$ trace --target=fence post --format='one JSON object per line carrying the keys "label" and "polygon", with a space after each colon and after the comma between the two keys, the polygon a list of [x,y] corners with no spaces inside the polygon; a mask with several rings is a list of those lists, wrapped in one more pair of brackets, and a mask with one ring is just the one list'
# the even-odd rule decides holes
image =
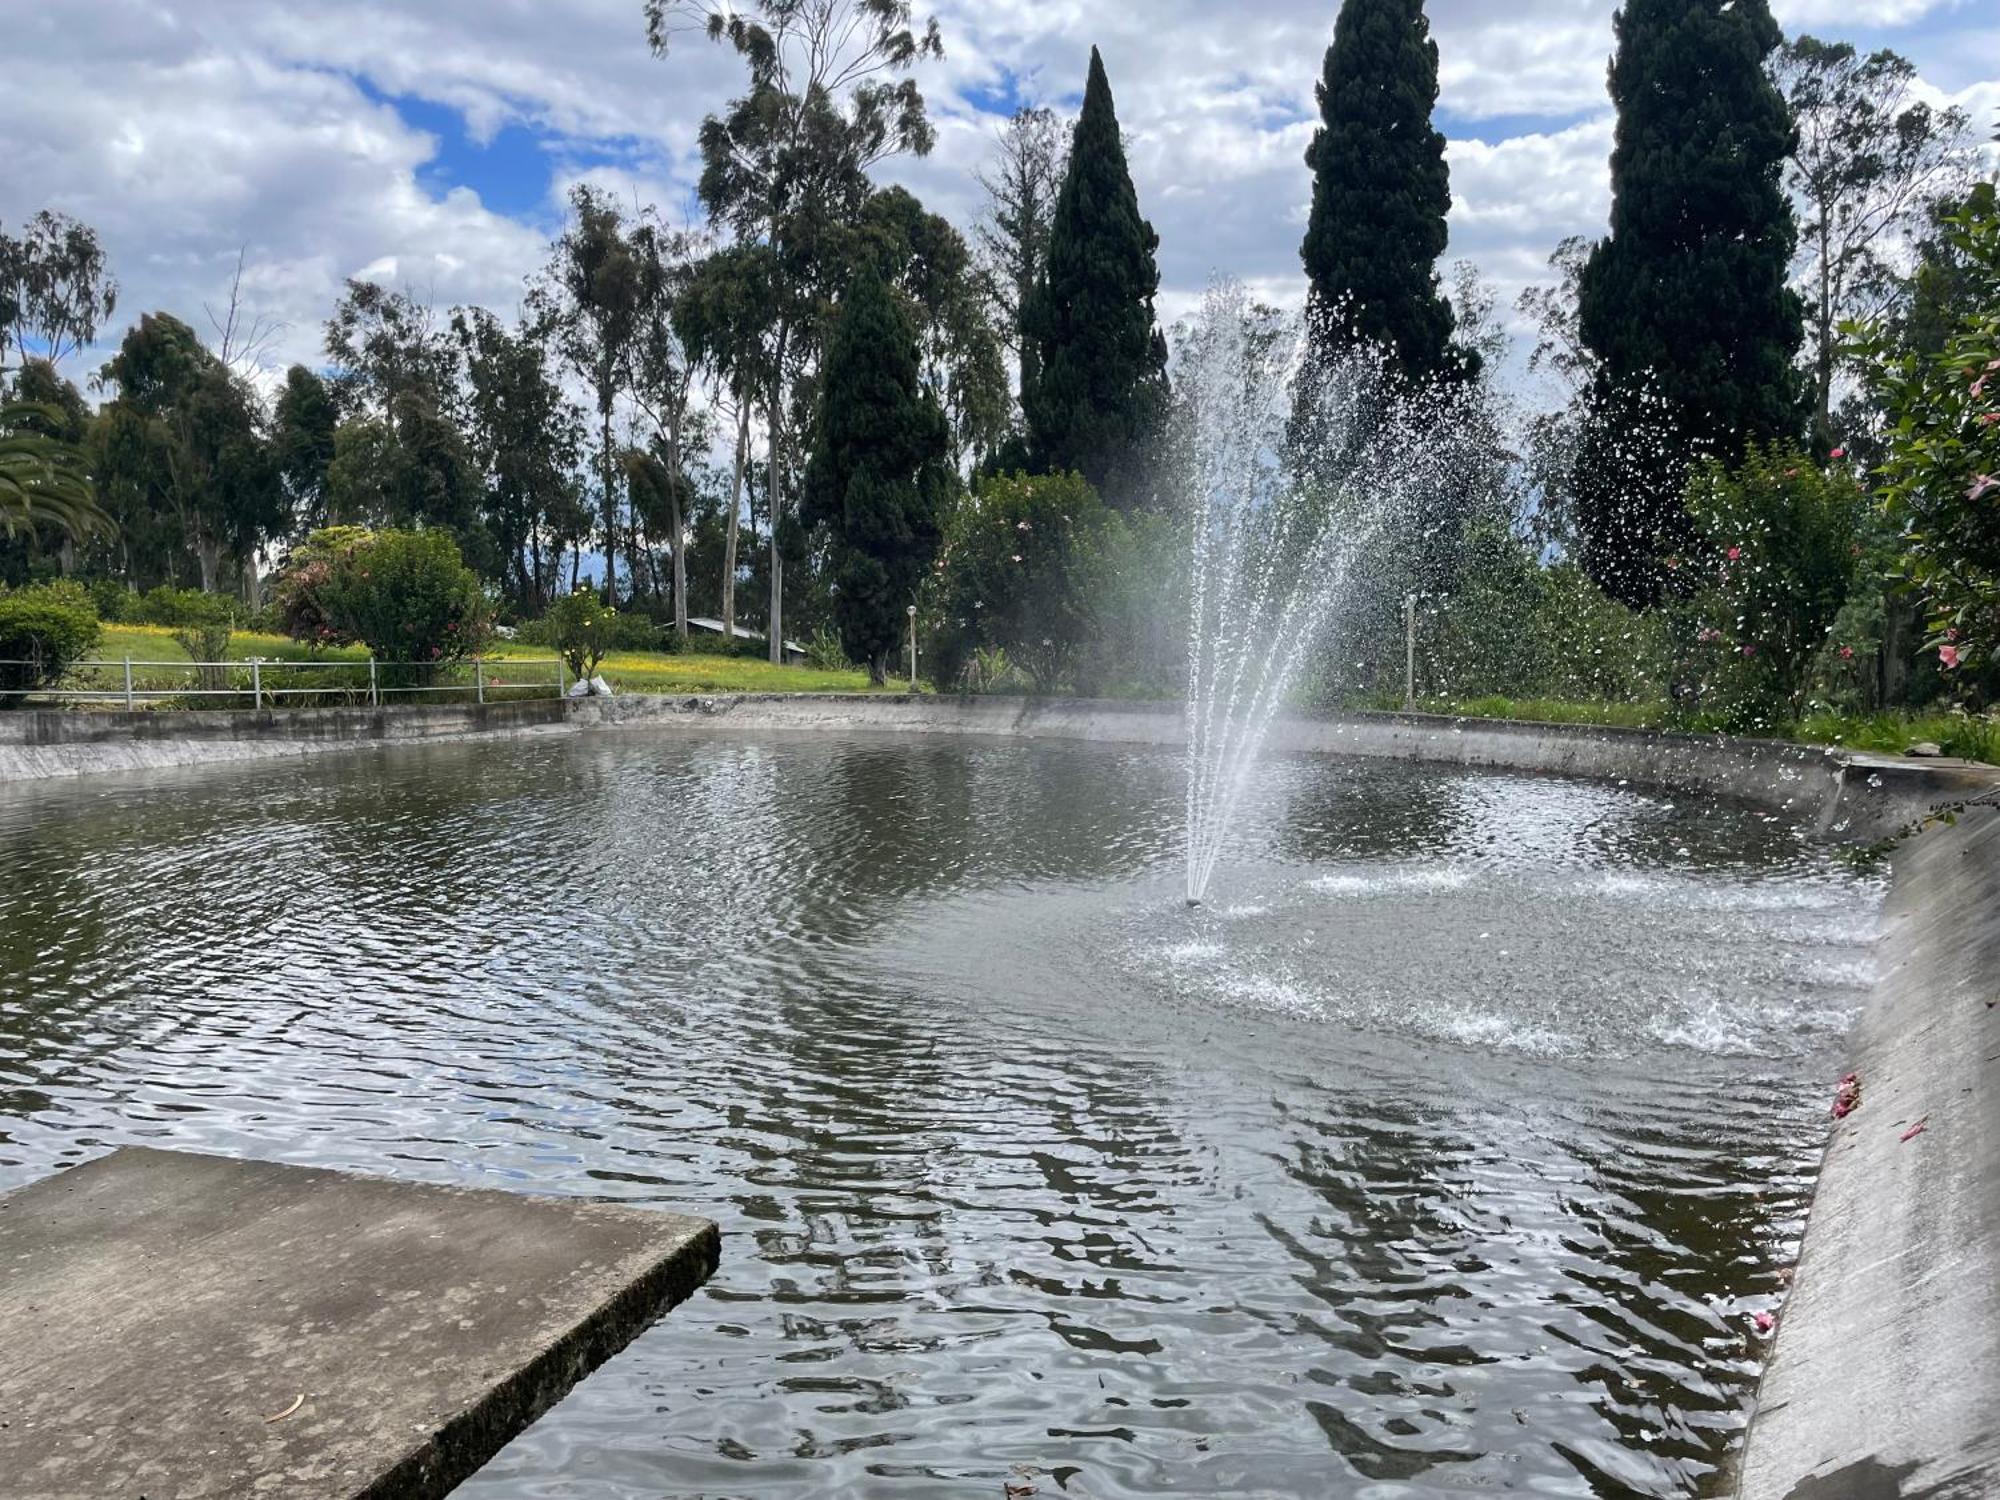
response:
{"label": "fence post", "polygon": [[557,696],[559,700],[565,697],[567,688],[566,675],[566,662],[560,655],[555,662],[558,668]]}
{"label": "fence post", "polygon": [[483,658],[475,658],[475,675],[476,701],[480,706],[485,704],[483,665]]}
{"label": "fence post", "polygon": [[261,709],[262,705],[261,682],[261,659],[252,657],[250,661],[252,672],[253,709]]}
{"label": "fence post", "polygon": [[135,710],[132,662],[128,654],[123,661],[124,697],[125,709],[128,713]]}
{"label": "fence post", "polygon": [[377,664],[372,652],[368,659],[369,681],[369,699],[371,707],[379,707],[379,696],[377,680]]}

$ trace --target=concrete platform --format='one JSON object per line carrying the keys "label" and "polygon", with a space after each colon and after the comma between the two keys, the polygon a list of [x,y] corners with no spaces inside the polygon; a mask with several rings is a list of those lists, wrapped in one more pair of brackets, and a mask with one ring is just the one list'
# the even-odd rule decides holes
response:
{"label": "concrete platform", "polygon": [[705,1281],[717,1263],[720,1236],[710,1221],[630,1207],[402,1183],[319,1170],[146,1149],[123,1149],[0,1198],[0,1491],[10,1500],[170,1500],[254,1496],[387,1500],[445,1495],[590,1372]]}

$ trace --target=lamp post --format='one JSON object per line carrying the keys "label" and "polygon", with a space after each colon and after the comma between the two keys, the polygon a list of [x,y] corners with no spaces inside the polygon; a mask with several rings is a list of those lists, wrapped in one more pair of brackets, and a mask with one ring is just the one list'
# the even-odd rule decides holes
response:
{"label": "lamp post", "polygon": [[917,608],[913,603],[905,607],[909,625],[909,640],[908,644],[909,656],[909,691],[914,695],[917,690],[917,648],[916,625]]}

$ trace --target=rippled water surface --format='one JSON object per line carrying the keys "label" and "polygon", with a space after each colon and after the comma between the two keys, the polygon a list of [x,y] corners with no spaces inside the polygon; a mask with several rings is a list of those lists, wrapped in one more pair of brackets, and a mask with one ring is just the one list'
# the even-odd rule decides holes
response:
{"label": "rippled water surface", "polygon": [[1602,785],[1307,758],[1268,764],[1207,909],[1181,906],[1179,756],[1099,746],[628,731],[36,785],[0,797],[0,1189],[132,1141],[497,1187],[638,1199],[720,1220],[725,1259],[713,1281],[507,1450],[463,1494],[500,1497],[1000,1496],[1008,1483],[1056,1496],[1678,1495],[1703,1493],[1736,1437],[1759,1352],[1750,1317],[1779,1300],[1845,1028],[1867,983],[1878,893],[1781,820]]}

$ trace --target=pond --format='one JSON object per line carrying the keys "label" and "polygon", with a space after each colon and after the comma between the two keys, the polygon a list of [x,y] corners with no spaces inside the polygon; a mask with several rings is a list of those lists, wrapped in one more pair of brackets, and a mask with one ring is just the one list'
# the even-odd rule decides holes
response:
{"label": "pond", "polygon": [[650,1201],[718,1219],[725,1251],[715,1279],[499,1456],[463,1493],[475,1499],[1001,1494],[1404,1497],[1508,1489],[1544,1495],[1669,1496],[1712,1492],[1760,1366],[1754,1314],[1776,1307],[1801,1228],[1843,1033],[1864,999],[1881,890],[1783,818],[1611,785],[1303,756],[1264,765],[1206,908],[1182,904],[1183,767],[1178,753],[1097,745],[663,730],[437,746],[10,789],[0,804],[0,1189],[133,1141],[491,1187]]}

